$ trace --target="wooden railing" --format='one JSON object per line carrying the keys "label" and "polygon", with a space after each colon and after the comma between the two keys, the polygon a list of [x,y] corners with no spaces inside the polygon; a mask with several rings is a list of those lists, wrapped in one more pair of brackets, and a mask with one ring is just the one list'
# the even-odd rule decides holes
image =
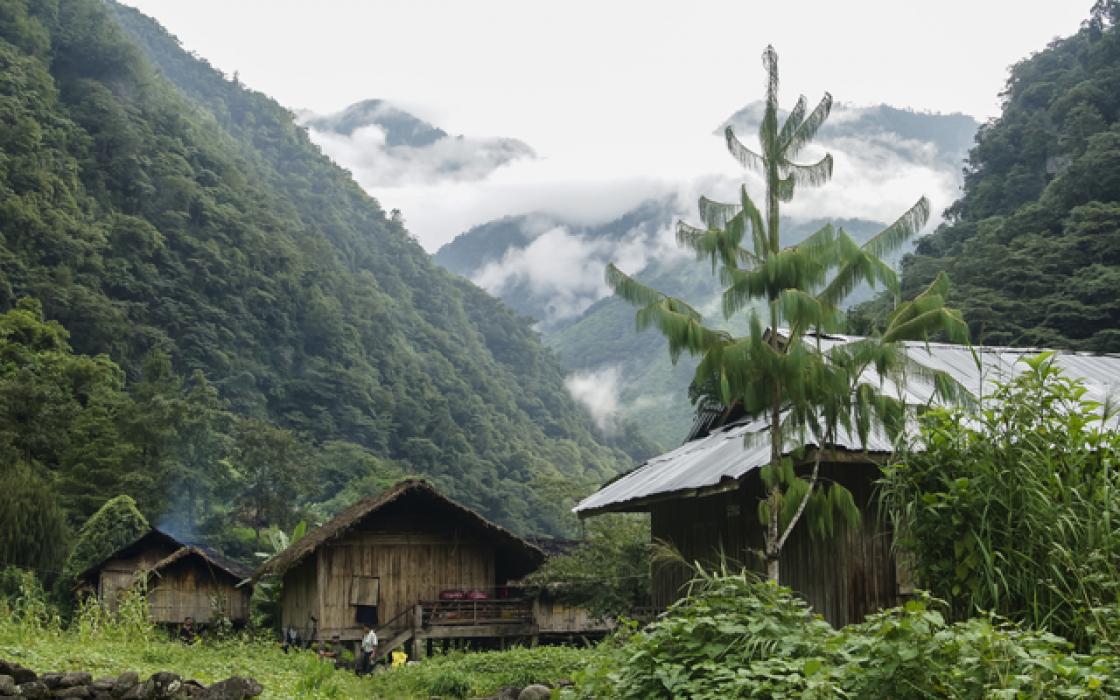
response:
{"label": "wooden railing", "polygon": [[528,599],[497,599],[475,600],[460,599],[462,600],[440,600],[419,602],[423,611],[422,620],[425,627],[435,625],[528,624],[533,622],[532,601]]}

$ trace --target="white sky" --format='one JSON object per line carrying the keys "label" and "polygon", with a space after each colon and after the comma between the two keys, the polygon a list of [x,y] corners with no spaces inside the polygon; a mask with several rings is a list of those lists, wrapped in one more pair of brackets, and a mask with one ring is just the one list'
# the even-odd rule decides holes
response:
{"label": "white sky", "polygon": [[[897,0],[802,0],[795,2],[715,2],[475,0],[468,2],[337,0],[123,0],[158,20],[189,49],[287,106],[327,113],[366,98],[386,98],[453,133],[517,137],[531,145],[546,162],[555,161],[547,176],[526,178],[533,187],[580,190],[588,180],[611,181],[639,198],[637,182],[672,179],[702,142],[725,160],[710,136],[713,128],[742,105],[761,97],[763,76],[759,56],[767,42],[779,51],[784,107],[803,92],[814,102],[826,88],[842,103],[881,104],[944,112],[961,111],[983,119],[996,114],[1008,66],[1045,46],[1054,37],[1072,34],[1088,15],[1092,0],[943,0],[920,3]],[[501,210],[499,202],[462,216],[434,219],[423,210],[438,205],[432,193],[373,191],[386,207],[399,206],[426,246],[432,248],[483,217],[528,208],[532,191],[502,195],[526,198],[526,204]],[[475,192],[450,189],[444,196],[476,202]]]}

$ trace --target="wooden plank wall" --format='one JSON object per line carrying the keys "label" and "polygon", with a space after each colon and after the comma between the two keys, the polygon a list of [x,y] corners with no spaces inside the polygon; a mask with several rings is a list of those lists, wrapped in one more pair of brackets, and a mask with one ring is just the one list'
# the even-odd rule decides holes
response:
{"label": "wooden plank wall", "polygon": [[617,626],[613,619],[597,619],[593,617],[588,609],[553,600],[543,600],[538,598],[533,604],[533,618],[540,634],[573,634],[606,632],[612,630]]}
{"label": "wooden plank wall", "polygon": [[177,548],[161,543],[133,555],[109,560],[102,565],[98,580],[98,595],[103,604],[114,613],[118,606],[118,597],[120,593],[131,588],[136,582],[135,574],[142,569],[149,569],[155,564],[174,552]]}
{"label": "wooden plank wall", "polygon": [[[434,600],[443,589],[479,589],[492,593],[496,583],[494,568],[495,553],[492,545],[473,539],[457,539],[445,535],[405,532],[357,532],[321,548],[318,553],[322,587],[322,613],[320,617],[320,636],[326,638],[338,632],[344,640],[361,638],[361,628],[355,621],[355,608],[350,605],[353,576],[373,576],[380,578],[379,624],[384,624],[422,599]],[[408,620],[401,620],[401,626],[407,626]]]}
{"label": "wooden plank wall", "polygon": [[298,630],[302,638],[309,638],[315,626],[311,623],[310,616],[320,617],[319,607],[317,555],[313,554],[300,564],[285,573],[282,583],[281,615],[282,625],[285,629],[291,626]]}
{"label": "wooden plank wall", "polygon": [[[805,522],[799,523],[783,549],[781,560],[781,582],[795,590],[832,624],[838,626],[862,620],[866,614],[897,604],[898,592],[889,529],[880,522],[872,484],[880,472],[874,464],[822,464],[821,480],[839,482],[851,490],[863,516],[860,528],[839,527],[833,537],[827,540],[811,537]],[[737,490],[705,497],[676,499],[651,506],[652,539],[672,543],[688,561],[698,560],[712,566],[720,561],[721,554],[734,566],[744,565],[762,574],[764,565],[751,551],[762,549],[762,531],[756,510],[763,491],[756,473],[747,477]],[[682,596],[690,575],[686,567],[674,564],[659,564],[654,566],[653,604],[662,608]]]}
{"label": "wooden plank wall", "polygon": [[152,621],[159,623],[180,623],[188,616],[200,623],[213,622],[218,607],[233,622],[239,623],[248,622],[250,589],[246,587],[236,588],[230,578],[221,573],[216,573],[195,557],[173,563],[149,579],[149,599]]}

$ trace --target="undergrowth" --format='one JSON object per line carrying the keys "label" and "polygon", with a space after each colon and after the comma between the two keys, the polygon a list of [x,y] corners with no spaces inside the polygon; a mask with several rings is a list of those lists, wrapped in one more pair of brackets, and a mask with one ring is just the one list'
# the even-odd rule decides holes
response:
{"label": "undergrowth", "polygon": [[573,676],[591,651],[560,647],[518,648],[502,652],[454,653],[402,668],[381,670],[372,676],[359,677],[347,670],[338,670],[309,651],[284,652],[269,635],[238,632],[186,646],[149,622],[147,602],[141,590],[123,594],[117,613],[109,613],[92,601],[80,606],[68,624],[63,625],[33,574],[24,574],[9,598],[0,597],[0,658],[17,662],[36,671],[88,671],[98,678],[136,670],[142,677],[166,670],[208,684],[236,675],[255,678],[264,688],[263,699],[405,698],[460,697],[490,694],[505,686],[555,681]]}

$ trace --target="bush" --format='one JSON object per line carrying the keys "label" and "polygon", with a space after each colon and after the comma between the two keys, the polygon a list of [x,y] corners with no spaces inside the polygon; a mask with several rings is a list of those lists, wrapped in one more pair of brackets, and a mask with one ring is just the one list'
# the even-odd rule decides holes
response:
{"label": "bush", "polygon": [[1084,386],[1061,375],[1048,353],[1026,361],[1028,370],[984,399],[991,406],[975,415],[955,410],[935,410],[923,415],[918,445],[897,464],[887,469],[882,483],[882,501],[896,527],[897,542],[908,555],[918,584],[949,602],[950,618],[960,621],[979,611],[992,611],[1036,628],[1049,630],[1072,639],[1083,652],[1105,639],[1120,644],[1119,629],[1093,611],[1117,605],[1120,594],[1120,433],[1102,428],[1102,406],[1086,399]]}
{"label": "bush", "polygon": [[458,652],[426,659],[421,663],[392,669],[372,676],[373,696],[391,698],[444,696],[459,697],[473,697],[494,695],[503,687],[523,687],[536,683],[555,685],[560,681],[573,679],[579,671],[595,655],[590,649],[555,646],[551,647],[517,648],[504,651],[467,653]]}
{"label": "bush", "polygon": [[650,525],[648,517],[616,514],[596,518],[588,525],[587,539],[571,551],[559,556],[550,557],[540,569],[526,577],[527,588],[553,596],[562,601],[587,608],[597,617],[632,615],[635,608],[646,606],[650,603]]}
{"label": "bush", "polygon": [[888,698],[906,700],[911,698],[1068,697],[1105,698],[1120,694],[1120,660],[1113,654],[1090,656],[1074,653],[1070,643],[1050,633],[1025,630],[994,618],[976,618],[953,624],[947,623],[935,599],[923,597],[873,616],[863,623],[834,630],[788,590],[747,572],[702,574],[690,596],[678,602],[643,632],[626,631],[599,646],[597,658],[576,678],[579,697],[650,698]]}
{"label": "bush", "polygon": [[130,496],[120,495],[108,501],[82,525],[76,541],[63,570],[65,582],[70,583],[84,570],[134,541],[150,529],[149,523],[139,511],[134,500]]}

